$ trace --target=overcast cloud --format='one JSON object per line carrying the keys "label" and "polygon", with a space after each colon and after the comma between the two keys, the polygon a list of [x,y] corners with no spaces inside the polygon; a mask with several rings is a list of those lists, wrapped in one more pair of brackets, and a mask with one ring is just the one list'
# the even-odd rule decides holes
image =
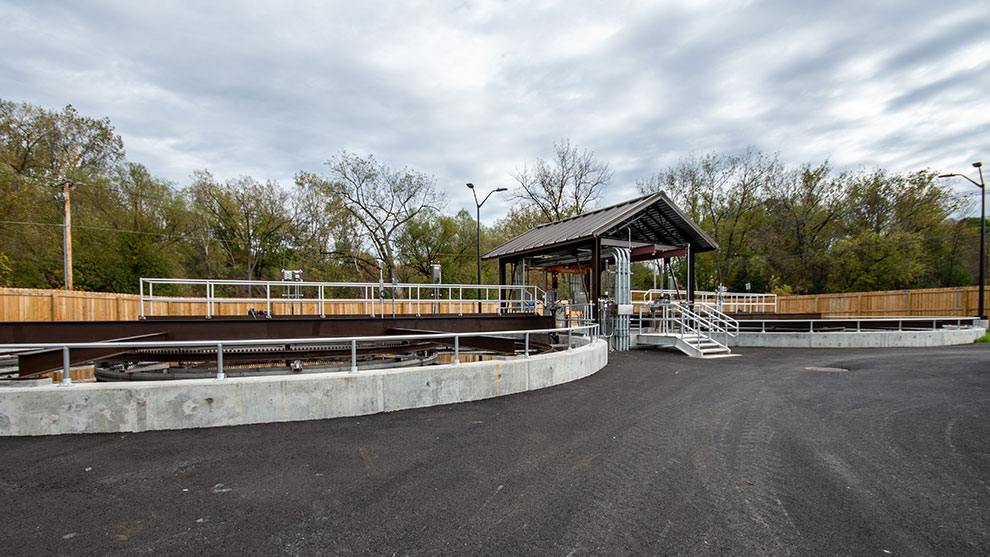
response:
{"label": "overcast cloud", "polygon": [[[883,167],[895,172],[928,169],[966,173],[975,159],[990,163],[990,1],[916,0],[869,2],[863,0],[711,2],[697,0],[646,2],[435,1],[431,2],[111,2],[60,2],[0,0],[0,97],[55,108],[71,103],[86,116],[109,117],[124,140],[129,159],[184,187],[193,170],[207,168],[222,180],[247,175],[289,184],[297,170],[324,172],[323,162],[343,149],[433,175],[449,197],[448,211],[474,207],[465,181],[484,189],[513,185],[511,170],[551,154],[553,144],[563,138],[592,151],[616,171],[609,200],[634,196],[634,182],[691,154],[737,153],[752,145],[793,165],[830,159],[839,170]],[[511,198],[492,196],[482,218],[488,224],[508,210]]]}

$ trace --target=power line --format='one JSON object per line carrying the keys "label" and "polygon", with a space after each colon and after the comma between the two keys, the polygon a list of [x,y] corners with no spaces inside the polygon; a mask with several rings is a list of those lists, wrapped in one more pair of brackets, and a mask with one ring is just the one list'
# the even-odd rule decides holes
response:
{"label": "power line", "polygon": [[[73,228],[77,228],[102,231],[141,235],[145,235],[156,236],[166,238],[178,238],[185,239],[190,236],[186,234],[169,234],[150,232],[122,229],[115,228],[101,227],[73,224]],[[24,225],[33,226],[44,226],[61,228],[63,225],[59,223],[47,223],[28,221],[16,221],[0,220],[0,224]]]}

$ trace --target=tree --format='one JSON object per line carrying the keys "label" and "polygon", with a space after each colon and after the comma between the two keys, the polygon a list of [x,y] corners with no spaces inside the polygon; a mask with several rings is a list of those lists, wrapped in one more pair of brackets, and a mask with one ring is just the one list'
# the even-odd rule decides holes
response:
{"label": "tree", "polygon": [[[733,280],[734,263],[752,256],[750,235],[763,224],[763,206],[768,189],[783,178],[784,167],[775,156],[769,156],[751,148],[741,155],[726,156],[710,154],[700,159],[692,157],[680,161],[677,165],[661,171],[648,179],[638,181],[638,189],[644,194],[665,190],[719,245],[719,250],[714,253],[715,269],[718,284],[730,284]],[[699,277],[705,274],[703,269]]]}
{"label": "tree", "polygon": [[934,172],[922,171],[899,175],[891,175],[881,169],[853,175],[848,188],[843,224],[844,237],[834,245],[833,263],[828,286],[831,291],[886,290],[925,286],[926,269],[936,260],[925,250],[926,242],[941,232],[941,223],[959,206],[951,194],[936,182]]}
{"label": "tree", "polygon": [[188,192],[194,206],[213,241],[222,248],[230,266],[230,273],[244,272],[247,280],[254,280],[257,270],[269,262],[270,258],[284,248],[292,219],[292,204],[289,194],[275,182],[270,181],[262,183],[250,177],[244,177],[221,184],[206,170],[195,172],[195,180]]}
{"label": "tree", "polygon": [[755,238],[763,248],[764,276],[775,276],[798,291],[816,293],[823,291],[830,267],[830,249],[841,233],[841,220],[846,209],[845,187],[846,175],[833,176],[829,162],[818,165],[805,164],[798,169],[787,173],[785,179],[775,182],[769,189],[765,207],[769,216]]}
{"label": "tree", "polygon": [[70,105],[58,112],[24,103],[0,100],[0,221],[0,252],[9,256],[12,281],[25,286],[52,287],[62,285],[61,233],[62,203],[59,194],[61,185],[67,180],[79,184],[94,183],[105,177],[124,157],[123,142],[107,118],[99,119],[82,116]]}
{"label": "tree", "polygon": [[397,252],[403,264],[403,268],[411,271],[412,279],[429,281],[431,277],[431,265],[439,262],[442,266],[444,283],[472,283],[476,281],[475,263],[476,259],[476,223],[468,211],[462,209],[454,216],[443,215],[432,211],[414,219],[405,226],[397,239]]}
{"label": "tree", "polygon": [[333,193],[343,200],[345,208],[359,224],[374,252],[382,262],[388,275],[394,280],[398,281],[398,275],[395,239],[405,225],[426,211],[442,209],[444,199],[436,189],[434,178],[407,168],[393,170],[370,155],[365,158],[343,151],[325,163],[331,171],[328,183],[332,184]]}
{"label": "tree", "polygon": [[310,172],[299,172],[295,177],[297,210],[293,231],[293,252],[290,257],[293,268],[302,268],[307,276],[316,279],[348,282],[378,279],[378,267],[374,257],[362,252],[353,232],[358,225],[351,213],[346,208],[343,200],[335,191],[334,184],[325,178]]}
{"label": "tree", "polygon": [[554,145],[554,156],[552,160],[538,159],[534,167],[523,166],[513,172],[513,177],[523,190],[514,196],[524,204],[533,204],[539,212],[542,222],[551,222],[582,214],[601,198],[607,185],[611,182],[612,174],[607,163],[600,163],[593,153],[586,150],[582,151],[571,144],[568,138]]}
{"label": "tree", "polygon": [[185,251],[189,212],[184,198],[165,180],[153,177],[143,164],[125,163],[115,168],[106,179],[80,184],[72,200],[78,225],[76,266],[80,272],[79,287],[88,290],[119,292],[137,292],[140,277],[173,276],[183,271],[181,266]]}

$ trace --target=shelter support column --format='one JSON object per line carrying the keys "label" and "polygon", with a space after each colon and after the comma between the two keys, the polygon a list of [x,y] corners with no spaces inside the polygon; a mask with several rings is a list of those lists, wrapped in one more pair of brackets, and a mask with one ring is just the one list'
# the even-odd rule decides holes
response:
{"label": "shelter support column", "polygon": [[[503,258],[498,258],[498,264],[499,286],[501,287],[506,285],[506,271],[505,273],[506,262]],[[498,306],[497,313],[502,314],[502,300],[503,292],[502,288],[499,288],[497,297],[498,301]]]}
{"label": "shelter support column", "polygon": [[591,287],[592,302],[593,319],[597,322],[599,318],[599,300],[601,296],[601,247],[600,238],[593,238],[592,251],[591,274]]}
{"label": "shelter support column", "polygon": [[687,300],[689,304],[693,304],[695,297],[695,257],[690,245],[687,245],[687,283],[686,287],[687,295]]}

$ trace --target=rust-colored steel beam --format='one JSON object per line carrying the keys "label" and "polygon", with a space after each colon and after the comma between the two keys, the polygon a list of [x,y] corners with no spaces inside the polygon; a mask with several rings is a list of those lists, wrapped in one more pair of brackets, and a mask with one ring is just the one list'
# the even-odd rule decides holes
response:
{"label": "rust-colored steel beam", "polygon": [[[63,359],[62,349],[45,349],[22,353],[18,354],[18,372],[19,378],[27,378],[62,369],[64,364]],[[78,365],[109,357],[118,354],[126,352],[124,348],[77,348],[70,351],[70,365]],[[120,342],[135,341],[165,340],[165,333],[152,333],[143,335],[107,340]]]}
{"label": "rust-colored steel beam", "polygon": [[324,319],[309,317],[280,316],[268,319],[244,317],[207,319],[203,318],[161,318],[132,321],[48,322],[0,322],[0,344],[76,342],[93,342],[156,333],[165,333],[168,341],[367,336],[386,335],[389,329],[400,328],[450,332],[495,332],[499,331],[550,328],[554,327],[552,318],[529,313],[458,316],[452,315],[377,317],[337,317]]}

